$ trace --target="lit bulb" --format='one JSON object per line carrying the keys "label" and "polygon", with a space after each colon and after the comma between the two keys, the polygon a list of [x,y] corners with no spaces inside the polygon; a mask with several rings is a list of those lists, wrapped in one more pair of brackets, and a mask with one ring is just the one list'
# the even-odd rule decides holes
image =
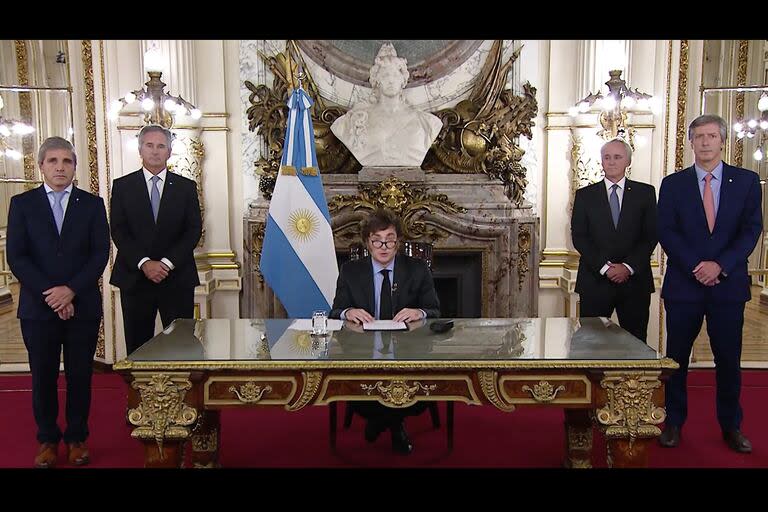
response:
{"label": "lit bulb", "polygon": [[136,102],[136,95],[132,92],[127,93],[124,98],[127,103],[129,104],[134,102],[135,100]]}
{"label": "lit bulb", "polygon": [[753,155],[754,159],[759,161],[762,160],[763,156],[763,154],[760,148],[758,148],[754,153]]}
{"label": "lit bulb", "polygon": [[154,101],[150,98],[146,98],[142,101],[141,105],[143,110],[147,111],[151,111],[154,107]]}
{"label": "lit bulb", "polygon": [[26,135],[34,131],[32,127],[22,123],[14,123],[12,130],[15,133],[19,135]]}
{"label": "lit bulb", "polygon": [[622,108],[627,109],[632,109],[636,102],[634,98],[630,96],[626,96],[622,99],[620,104]]}
{"label": "lit bulb", "polygon": [[737,134],[737,138],[742,139],[745,137],[745,132],[743,131],[739,131]]}
{"label": "lit bulb", "polygon": [[760,128],[764,130],[768,130],[768,121],[766,120],[762,120],[759,124]]}
{"label": "lit bulb", "polygon": [[733,129],[737,132],[739,132],[743,131],[743,124],[739,122],[738,122],[733,125]]}
{"label": "lit bulb", "polygon": [[746,137],[752,139],[750,138],[754,138],[755,134],[754,132],[747,132]]}
{"label": "lit bulb", "polygon": [[171,99],[167,99],[164,103],[164,107],[167,111],[171,112],[175,111],[178,105],[175,101]]}
{"label": "lit bulb", "polygon": [[585,102],[581,102],[578,106],[580,112],[585,113],[589,111],[590,107],[589,103]]}
{"label": "lit bulb", "polygon": [[605,110],[613,110],[616,106],[617,102],[613,95],[608,95],[603,99],[602,108]]}
{"label": "lit bulb", "polygon": [[144,67],[146,72],[162,72],[163,70],[164,59],[159,49],[155,47],[151,47],[144,55]]}
{"label": "lit bulb", "polygon": [[764,93],[763,93],[760,98],[758,102],[758,108],[760,111],[764,111],[768,110],[768,94]]}
{"label": "lit bulb", "polygon": [[9,137],[11,134],[11,132],[7,126],[8,125],[2,124],[0,124],[0,134],[6,137]]}
{"label": "lit bulb", "polygon": [[7,156],[15,160],[19,160],[22,158],[22,154],[19,152],[9,148],[5,152]]}
{"label": "lit bulb", "polygon": [[750,128],[754,129],[757,125],[757,121],[755,119],[751,119],[747,122],[747,126]]}
{"label": "lit bulb", "polygon": [[196,108],[191,111],[191,117],[196,120],[201,118],[202,116],[202,111],[199,109]]}

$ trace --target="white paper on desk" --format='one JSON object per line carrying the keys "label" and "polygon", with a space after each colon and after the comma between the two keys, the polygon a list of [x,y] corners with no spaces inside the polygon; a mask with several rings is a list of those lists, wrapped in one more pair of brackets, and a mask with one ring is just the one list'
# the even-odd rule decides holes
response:
{"label": "white paper on desk", "polygon": [[398,322],[391,320],[373,320],[375,321],[364,323],[363,326],[363,331],[404,331],[409,329],[404,322]]}
{"label": "white paper on desk", "polygon": [[[295,330],[312,331],[312,319],[296,319],[289,327],[289,329]],[[342,329],[343,321],[338,319],[327,319],[327,329],[330,331],[337,331]]]}

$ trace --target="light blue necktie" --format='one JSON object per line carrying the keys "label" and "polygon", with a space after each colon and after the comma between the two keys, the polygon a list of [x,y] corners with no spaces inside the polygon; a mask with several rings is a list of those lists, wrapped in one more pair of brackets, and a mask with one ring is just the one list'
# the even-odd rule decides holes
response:
{"label": "light blue necktie", "polygon": [[57,229],[60,235],[63,223],[64,215],[64,211],[61,203],[64,196],[67,192],[65,191],[52,191],[54,199],[52,208]]}
{"label": "light blue necktie", "polygon": [[619,200],[617,193],[618,183],[611,186],[612,190],[610,196],[609,201],[613,223],[616,228],[618,224],[620,211]]}
{"label": "light blue necktie", "polygon": [[151,178],[152,184],[151,195],[150,200],[154,218],[156,223],[158,215],[160,203],[160,193],[158,188],[159,176],[154,176]]}

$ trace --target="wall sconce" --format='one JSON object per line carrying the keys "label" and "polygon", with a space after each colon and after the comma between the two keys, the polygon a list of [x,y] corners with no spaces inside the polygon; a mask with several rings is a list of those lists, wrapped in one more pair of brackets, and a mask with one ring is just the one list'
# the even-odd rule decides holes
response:
{"label": "wall sconce", "polygon": [[605,83],[608,87],[608,92],[605,96],[599,92],[595,94],[591,93],[569,109],[569,114],[573,117],[589,112],[594,108],[600,109],[599,121],[603,129],[597,133],[607,141],[617,137],[628,138],[627,113],[632,111],[660,113],[661,103],[659,99],[637,90],[632,91],[621,77],[622,70],[609,70],[610,79]]}
{"label": "wall sconce", "polygon": [[4,155],[14,160],[19,160],[23,157],[22,153],[13,148],[7,139],[13,135],[24,136],[33,133],[34,129],[31,125],[15,119],[2,117],[2,110],[5,104],[1,96],[0,98],[0,154]]}
{"label": "wall sconce", "polygon": [[161,81],[163,65],[162,56],[157,48],[151,48],[145,53],[144,60],[145,70],[149,76],[149,81],[145,83],[146,87],[129,92],[123,97],[113,102],[109,114],[110,119],[116,120],[124,108],[137,102],[144,113],[143,120],[145,124],[159,124],[171,130],[177,117],[188,116],[196,120],[202,118],[202,112],[196,107],[179,96],[173,96],[165,92],[166,84]]}

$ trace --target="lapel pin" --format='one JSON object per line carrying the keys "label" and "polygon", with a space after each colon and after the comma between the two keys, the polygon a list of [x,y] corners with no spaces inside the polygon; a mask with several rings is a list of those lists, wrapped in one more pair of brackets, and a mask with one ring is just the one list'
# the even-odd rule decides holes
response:
{"label": "lapel pin", "polygon": [[732,178],[728,180],[730,184],[731,183],[733,182]]}

